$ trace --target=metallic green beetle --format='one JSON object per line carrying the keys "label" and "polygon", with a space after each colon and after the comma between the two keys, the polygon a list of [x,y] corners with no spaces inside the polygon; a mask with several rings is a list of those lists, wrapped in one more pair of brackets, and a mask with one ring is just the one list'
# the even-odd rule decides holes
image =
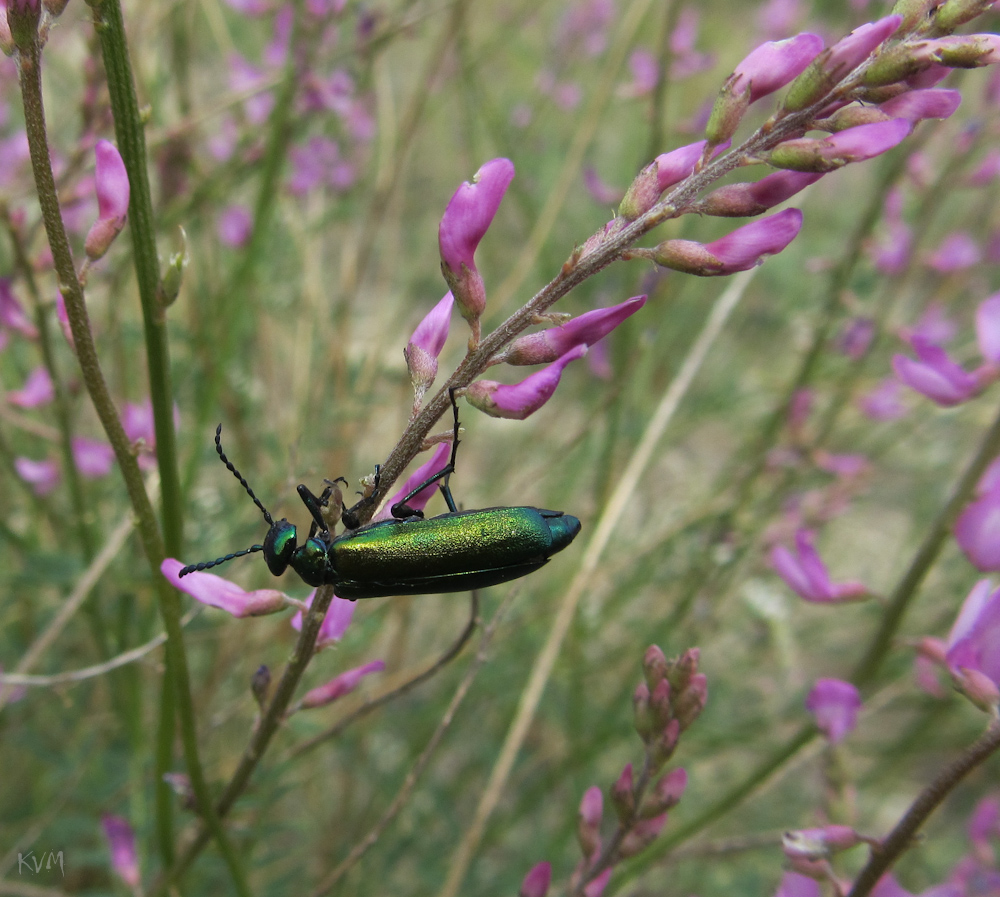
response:
{"label": "metallic green beetle", "polygon": [[[186,566],[179,575],[205,570],[246,554],[261,551],[271,572],[278,577],[290,566],[309,586],[334,585],[337,596],[351,599],[463,591],[498,584],[524,576],[542,567],[551,556],[569,545],[581,529],[579,519],[561,512],[528,507],[499,507],[458,512],[447,481],[455,468],[459,429],[457,405],[452,395],[455,422],[450,461],[391,508],[394,518],[358,527],[354,513],[358,506],[343,513],[344,525],[355,527],[333,537],[322,512],[334,490],[331,482],[319,498],[301,483],[297,491],[314,520],[304,545],[298,546],[296,527],[285,519],[275,521],[221,449],[221,424],[216,433],[216,449],[223,463],[237,477],[270,526],[263,543],[209,562]],[[437,481],[450,512],[428,519],[406,504],[416,495]]]}

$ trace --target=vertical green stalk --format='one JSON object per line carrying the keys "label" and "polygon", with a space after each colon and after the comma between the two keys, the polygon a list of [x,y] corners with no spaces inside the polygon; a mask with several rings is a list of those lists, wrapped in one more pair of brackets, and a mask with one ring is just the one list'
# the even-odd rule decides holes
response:
{"label": "vertical green stalk", "polygon": [[115,0],[92,0],[96,30],[100,39],[118,146],[129,177],[130,191],[128,222],[133,245],[134,264],[142,309],[150,388],[162,498],[162,526],[165,549],[169,556],[179,556],[183,546],[183,508],[173,422],[173,399],[165,313],[158,300],[159,262],[156,248],[152,206],[146,160],[145,136],[134,85],[120,4]]}

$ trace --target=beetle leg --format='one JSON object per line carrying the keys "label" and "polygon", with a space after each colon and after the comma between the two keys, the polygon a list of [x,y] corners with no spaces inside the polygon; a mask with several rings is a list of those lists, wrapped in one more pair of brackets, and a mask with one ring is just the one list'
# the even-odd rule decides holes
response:
{"label": "beetle leg", "polygon": [[329,532],[328,527],[322,513],[322,507],[327,503],[332,487],[320,497],[315,496],[304,484],[298,484],[297,492],[313,518],[313,523],[310,530],[310,538],[318,531],[325,533]]}

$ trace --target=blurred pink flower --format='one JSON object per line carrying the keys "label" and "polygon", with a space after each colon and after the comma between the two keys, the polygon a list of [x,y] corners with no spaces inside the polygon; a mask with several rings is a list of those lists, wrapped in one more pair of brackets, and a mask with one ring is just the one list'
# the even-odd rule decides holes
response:
{"label": "blurred pink flower", "polygon": [[137,855],[135,834],[127,818],[105,814],[102,818],[102,826],[108,842],[112,867],[125,884],[134,890],[141,885],[141,877]]}
{"label": "blurred pink flower", "polygon": [[364,676],[385,670],[385,663],[381,660],[373,660],[363,665],[344,672],[328,682],[307,692],[301,702],[301,709],[310,709],[326,705],[353,691],[358,685]]}
{"label": "blurred pink flower", "polygon": [[1000,695],[1000,590],[992,590],[992,583],[985,578],[977,583],[964,601],[947,641],[946,663],[958,688],[983,709],[995,708]]}
{"label": "blurred pink flower", "polygon": [[39,496],[43,496],[53,491],[59,483],[60,474],[57,462],[50,460],[37,461],[23,456],[14,458],[14,467],[19,477],[32,486],[35,493]]}
{"label": "blurred pink flower", "polygon": [[976,240],[967,232],[955,232],[946,237],[935,251],[931,253],[927,260],[928,266],[939,273],[950,273],[966,269],[978,265],[982,257],[982,252]]}
{"label": "blurred pink flower", "polygon": [[242,205],[232,204],[222,210],[217,219],[217,233],[221,242],[225,245],[234,248],[241,248],[246,246],[252,233],[253,219],[249,209]]}
{"label": "blurred pink flower", "polygon": [[22,305],[15,295],[9,278],[0,278],[0,326],[17,332],[30,339],[37,339],[38,331],[25,312]]}
{"label": "blurred pink flower", "polygon": [[953,361],[943,349],[930,343],[918,336],[912,336],[911,343],[919,359],[915,361],[907,356],[896,354],[892,362],[897,377],[906,385],[929,398],[936,403],[945,407],[960,404],[977,394],[979,387],[978,379]]}
{"label": "blurred pink flower", "polygon": [[868,588],[862,583],[854,580],[835,585],[831,580],[827,570],[813,544],[814,534],[805,528],[796,532],[796,551],[792,552],[784,546],[778,545],[772,549],[770,560],[774,569],[796,594],[808,601],[816,603],[838,603],[863,599],[868,595]]}
{"label": "blurred pink flower", "polygon": [[90,439],[85,437],[73,437],[72,442],[72,450],[75,465],[83,477],[92,479],[108,475],[113,465],[115,457],[113,448],[106,441]]}
{"label": "blurred pink flower", "polygon": [[547,862],[540,862],[530,869],[521,885],[518,897],[546,897],[551,883],[551,864]]}
{"label": "blurred pink flower", "polygon": [[54,386],[47,369],[42,366],[38,366],[28,376],[22,389],[9,391],[6,395],[6,399],[9,404],[22,408],[34,408],[51,402],[55,396]]}
{"label": "blurred pink flower", "polygon": [[855,728],[857,715],[862,703],[859,692],[853,684],[842,680],[821,677],[815,684],[806,699],[806,708],[814,715],[817,726],[832,744],[838,743]]}
{"label": "blurred pink flower", "polygon": [[[400,489],[389,498],[372,518],[373,522],[392,519],[391,509],[415,488],[444,467],[450,455],[451,442],[439,444],[426,462],[419,467],[409,476]],[[414,511],[422,511],[428,502],[439,489],[439,484],[435,482],[420,491],[408,501],[407,507]]]}
{"label": "blurred pink flower", "polygon": [[116,147],[107,140],[98,140],[95,146],[96,167],[95,172],[95,190],[98,202],[98,217],[86,237],[85,250],[89,259],[96,260],[103,256],[124,226],[128,210],[130,197],[130,184],[124,163]]}

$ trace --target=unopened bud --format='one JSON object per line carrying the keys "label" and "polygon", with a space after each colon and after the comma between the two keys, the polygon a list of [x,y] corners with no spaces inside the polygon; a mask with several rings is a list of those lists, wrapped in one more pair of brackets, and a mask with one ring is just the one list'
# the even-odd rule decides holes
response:
{"label": "unopened bud", "polygon": [[8,0],[6,11],[6,17],[13,42],[21,51],[27,51],[38,44],[38,28],[41,12],[39,0]]}
{"label": "unopened bud", "polygon": [[644,742],[657,733],[656,724],[650,706],[650,693],[647,684],[643,681],[636,689],[633,695],[634,726],[637,732]]}
{"label": "unopened bud", "polygon": [[[933,11],[933,23],[935,34],[951,34],[960,26],[984,13],[993,6],[996,0],[946,0]],[[933,0],[928,0],[929,4]]]}
{"label": "unopened bud", "polygon": [[583,854],[587,858],[594,856],[600,849],[601,844],[600,833],[600,827],[603,810],[603,797],[600,787],[592,786],[585,792],[580,804],[578,826],[578,838]]}
{"label": "unopened bud", "polygon": [[667,813],[641,821],[634,826],[624,837],[619,848],[619,854],[624,858],[635,856],[653,843],[662,830],[667,820]]}
{"label": "unopened bud", "polygon": [[865,840],[850,827],[843,825],[830,825],[825,827],[785,832],[782,837],[782,850],[789,859],[801,858],[811,860],[826,859],[836,853],[853,847]]}
{"label": "unopened bud", "polygon": [[956,688],[979,709],[990,714],[997,715],[1000,701],[1000,690],[997,685],[990,677],[978,670],[964,667],[951,671]]}
{"label": "unopened bud", "polygon": [[651,693],[650,702],[650,708],[656,729],[660,731],[673,718],[674,714],[672,706],[672,693],[670,685],[667,679],[661,679]]}
{"label": "unopened bud", "polygon": [[707,677],[701,673],[693,675],[688,686],[678,697],[674,704],[674,711],[679,722],[682,730],[687,729],[703,711],[707,701]]}
{"label": "unopened bud", "polygon": [[687,774],[685,769],[677,768],[662,776],[655,784],[644,800],[639,812],[640,818],[650,818],[661,814],[679,803],[687,784]]}
{"label": "unopened bud", "polygon": [[837,132],[861,125],[889,120],[889,116],[876,107],[852,104],[837,110],[831,117],[814,122],[817,128],[831,132]]}
{"label": "unopened bud", "polygon": [[643,669],[646,682],[650,689],[655,689],[659,682],[666,677],[667,669],[667,662],[663,651],[656,645],[651,645],[646,651],[643,660]]}
{"label": "unopened bud", "polygon": [[676,693],[681,693],[688,685],[691,678],[697,671],[700,658],[700,649],[692,648],[686,650],[670,664],[667,677]]}
{"label": "unopened bud", "polygon": [[725,82],[716,99],[706,127],[705,133],[710,145],[715,146],[729,140],[737,129],[750,104],[751,88],[749,80],[739,77],[734,73]]}
{"label": "unopened bud", "polygon": [[649,761],[651,775],[659,772],[675,751],[680,735],[681,729],[678,720],[672,719],[663,730],[658,738],[649,746]]}
{"label": "unopened bud", "polygon": [[640,172],[629,187],[619,206],[619,216],[627,221],[633,221],[653,207],[661,195],[657,170],[657,163],[654,161]]}
{"label": "unopened bud", "polygon": [[624,823],[632,819],[635,813],[635,797],[633,789],[633,774],[631,762],[624,767],[618,779],[612,787],[610,796],[619,820]]}
{"label": "unopened bud", "polygon": [[179,227],[179,239],[180,249],[169,256],[167,264],[158,287],[157,295],[161,309],[168,307],[177,299],[182,284],[184,270],[189,262],[186,233],[183,227]]}
{"label": "unopened bud", "polygon": [[897,0],[891,12],[902,16],[902,21],[899,31],[904,34],[916,30],[927,18],[934,9],[939,0]]}
{"label": "unopened bud", "polygon": [[251,690],[258,704],[262,709],[267,699],[272,679],[271,673],[268,666],[262,664],[255,672],[251,678]]}

